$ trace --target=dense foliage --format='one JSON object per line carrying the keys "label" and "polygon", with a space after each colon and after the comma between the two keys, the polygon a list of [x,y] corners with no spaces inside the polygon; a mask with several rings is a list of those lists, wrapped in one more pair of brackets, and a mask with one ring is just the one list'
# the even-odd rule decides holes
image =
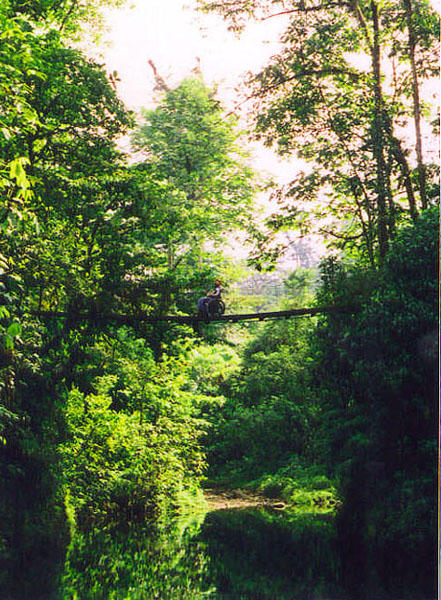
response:
{"label": "dense foliage", "polygon": [[[245,93],[251,105],[250,111],[255,136],[286,156],[296,156],[307,161],[308,166],[278,193],[281,208],[268,222],[270,232],[293,226],[306,231],[320,231],[331,245],[347,251],[355,249],[359,261],[364,260],[373,265],[382,261],[401,223],[414,218],[437,197],[439,190],[436,148],[438,127],[437,114],[423,99],[421,91],[423,84],[431,81],[434,90],[438,69],[439,33],[439,16],[426,0],[398,0],[386,3],[360,0],[352,2],[303,0],[273,1],[234,0],[227,2],[198,0],[203,10],[219,12],[236,31],[246,28],[248,19],[282,19],[284,30],[280,40],[281,49],[262,70],[249,76]],[[272,235],[263,241],[260,250],[267,253]],[[409,134],[414,131],[415,146],[411,145]]]}
{"label": "dense foliage", "polygon": [[[318,326],[314,347],[315,361],[312,371],[317,381],[323,410],[320,432],[320,451],[330,470],[337,475],[345,503],[341,516],[342,534],[346,538],[348,573],[369,568],[369,563],[374,561],[383,579],[391,585],[400,581],[403,571],[414,574],[403,583],[402,593],[420,584],[428,598],[434,593],[435,583],[437,435],[438,395],[438,311],[437,307],[438,237],[439,210],[431,209],[422,213],[415,223],[399,232],[374,285],[372,275],[331,263],[326,266],[323,296],[341,303],[355,287],[359,290],[364,286],[361,307],[356,319],[329,318]],[[361,532],[365,550],[354,559],[353,548],[359,546]],[[394,561],[398,547],[401,560]],[[408,540],[408,546],[401,546],[403,539]]]}
{"label": "dense foliage", "polygon": [[[121,524],[143,523],[153,534],[152,521],[200,500],[205,476],[211,484],[248,486],[307,512],[338,513],[339,542],[345,550],[341,572],[357,595],[357,583],[348,574],[376,569],[386,589],[399,586],[403,572],[412,573],[402,584],[428,597],[433,596],[436,515],[438,211],[433,205],[437,187],[432,164],[424,159],[420,128],[426,113],[418,95],[419,81],[431,78],[438,20],[425,2],[294,4],[283,11],[291,16],[282,51],[251,83],[256,107],[255,134],[285,153],[296,151],[314,167],[280,193],[281,211],[269,220],[270,232],[258,234],[258,263],[273,255],[273,232],[294,227],[309,229],[319,215],[327,220],[326,233],[341,254],[322,261],[319,277],[315,269],[294,271],[285,277],[283,296],[245,297],[232,283],[251,274],[223,256],[220,248],[234,229],[253,231],[252,200],[260,185],[242,148],[236,119],[227,115],[199,73],[172,89],[156,75],[161,92],[154,109],[143,111],[140,122],[123,106],[105,70],[76,47],[88,30],[97,33],[100,3],[0,2],[0,593],[5,600],[56,599],[63,580],[65,597],[105,597],[108,579],[118,572],[118,594],[129,594],[129,571],[139,573],[150,597],[205,593],[205,556],[201,546],[161,571],[148,547],[134,534],[144,564],[137,564],[115,532]],[[230,311],[270,304],[282,309],[315,304],[335,307],[327,316],[249,325],[202,325],[199,334],[187,327],[144,323],[142,315],[192,314],[216,276],[226,280]],[[242,18],[267,4],[236,1],[211,4],[240,26]],[[96,529],[98,543],[109,548],[109,569],[88,561],[89,529]],[[131,164],[118,148],[118,138],[130,133],[139,162]],[[416,134],[414,158],[398,130],[413,118]],[[390,86],[383,85],[380,61],[386,50],[396,70]],[[372,69],[362,73],[350,63],[349,51],[368,54]],[[194,581],[182,575],[193,556],[197,564]],[[300,198],[314,206],[311,212],[291,202]],[[131,325],[121,326],[121,315],[130,315]],[[77,579],[74,564],[85,573]]]}
{"label": "dense foliage", "polygon": [[[313,325],[305,319],[267,322],[244,347],[241,367],[224,383],[224,393],[228,399],[223,405],[220,413],[216,411],[210,439],[210,464],[213,471],[219,476],[246,478],[255,478],[285,465],[291,457],[307,456],[311,449],[311,427],[316,409],[309,392],[304,365],[308,362],[308,336]],[[284,307],[298,307],[311,300],[307,287],[313,277],[313,271],[292,276],[285,284],[289,293],[284,299]]]}
{"label": "dense foliage", "polygon": [[97,195],[92,201],[86,181],[116,170],[117,154],[112,139],[132,122],[107,82],[102,69],[68,46],[63,36],[63,25],[67,14],[54,21],[50,6],[34,6],[35,13],[8,2],[1,2],[1,85],[2,125],[0,142],[1,156],[1,226],[0,233],[1,263],[0,281],[1,303],[1,381],[2,405],[0,415],[1,441],[1,585],[3,595],[16,592],[24,596],[34,593],[36,584],[42,597],[49,597],[67,538],[62,471],[58,450],[65,419],[60,389],[71,384],[73,367],[78,362],[85,333],[75,332],[71,324],[46,326],[30,316],[30,309],[65,307],[93,285],[98,276],[91,263],[97,214],[102,212],[102,199]]}
{"label": "dense foliage", "polygon": [[[185,132],[179,156],[188,150],[188,140],[207,135],[203,156],[184,175],[174,168],[167,174],[159,160],[131,166],[117,148],[118,136],[135,127],[133,116],[123,107],[104,69],[73,46],[77,35],[81,36],[82,10],[93,25],[96,7],[67,7],[64,12],[48,5],[25,7],[1,1],[2,42],[0,71],[2,112],[0,146],[1,199],[0,214],[0,386],[2,397],[0,412],[1,527],[0,546],[0,585],[2,597],[34,597],[49,598],[54,588],[69,534],[66,510],[72,527],[159,514],[162,508],[187,502],[196,493],[204,462],[199,440],[207,428],[197,409],[203,398],[189,382],[188,331],[139,326],[125,329],[105,317],[114,311],[131,315],[195,309],[196,300],[226,263],[219,252],[205,259],[202,242],[220,240],[222,233],[242,224],[254,191],[254,176],[234,145],[238,134],[200,77],[187,80],[166,95],[158,109],[149,115],[156,125],[147,135],[153,154],[162,132],[178,117],[177,131]],[[218,201],[228,193],[231,199],[229,209]],[[181,237],[172,241],[170,235],[176,225]],[[181,99],[173,114],[170,105],[177,96]],[[197,183],[207,179],[206,189]]]}

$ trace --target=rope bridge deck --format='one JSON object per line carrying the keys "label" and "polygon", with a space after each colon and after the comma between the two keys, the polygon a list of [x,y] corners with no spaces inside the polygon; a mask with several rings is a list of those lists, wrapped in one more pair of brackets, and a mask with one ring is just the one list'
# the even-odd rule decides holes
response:
{"label": "rope bridge deck", "polygon": [[129,325],[142,322],[152,324],[163,322],[194,325],[198,323],[229,322],[235,323],[241,321],[257,320],[261,321],[269,319],[284,319],[293,317],[312,316],[322,313],[341,312],[351,312],[357,309],[355,307],[327,306],[329,307],[322,307],[302,308],[278,311],[251,313],[227,314],[212,317],[209,319],[195,315],[181,315],[151,316],[141,313],[137,315],[126,315],[114,313],[104,314],[93,312],[76,313],[67,311],[40,311],[38,310],[30,311],[33,316],[45,318],[67,318],[77,320],[105,321]]}

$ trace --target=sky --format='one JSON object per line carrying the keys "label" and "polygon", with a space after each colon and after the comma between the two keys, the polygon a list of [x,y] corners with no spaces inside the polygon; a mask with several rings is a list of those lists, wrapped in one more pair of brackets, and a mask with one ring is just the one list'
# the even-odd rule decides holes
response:
{"label": "sky", "polygon": [[[121,81],[118,85],[118,93],[128,108],[137,111],[142,107],[151,108],[155,101],[153,72],[147,61],[154,61],[160,75],[171,85],[177,84],[195,68],[198,60],[206,84],[218,86],[217,96],[227,110],[234,110],[238,99],[235,89],[245,72],[263,67],[278,49],[278,37],[283,25],[281,17],[258,23],[251,23],[240,38],[228,31],[226,23],[217,15],[206,15],[195,10],[196,0],[135,0],[124,8],[111,10],[106,13],[108,30],[104,38],[108,42],[100,48],[109,72],[116,70]],[[253,166],[260,171],[266,171],[282,184],[292,180],[299,169],[298,161],[281,160],[272,150],[253,143]]]}
{"label": "sky", "polygon": [[110,30],[106,36],[112,44],[105,52],[106,64],[118,71],[123,80],[121,94],[127,105],[133,108],[144,106],[150,101],[154,80],[146,60],[153,60],[162,76],[173,84],[190,74],[199,56],[204,77],[208,84],[219,83],[222,100],[231,106],[234,101],[234,87],[243,71],[260,67],[277,49],[276,39],[281,24],[275,19],[250,25],[245,35],[239,39],[230,32],[222,19],[216,15],[206,15],[195,11],[196,0],[137,0],[125,8],[107,12],[107,22]]}
{"label": "sky", "polygon": [[[204,80],[208,85],[217,87],[217,97],[228,111],[234,110],[238,101],[238,95],[235,89],[247,71],[256,71],[267,64],[270,57],[279,50],[278,38],[284,27],[284,18],[271,19],[258,23],[250,23],[240,38],[228,30],[227,25],[220,16],[203,14],[195,10],[196,0],[134,0],[125,7],[105,12],[107,30],[94,54],[103,60],[108,72],[116,71],[120,80],[117,84],[118,95],[127,107],[139,113],[141,107],[152,108],[156,101],[154,74],[147,61],[153,61],[160,75],[171,86],[176,85],[199,64]],[[280,184],[289,183],[305,164],[295,159],[280,159],[273,150],[255,142],[249,142],[253,168],[260,174],[266,174]],[[225,252],[237,258],[245,258],[250,250],[234,237],[226,242]],[[260,193],[256,199],[260,219],[277,209],[269,200],[269,191]],[[322,253],[323,247],[312,237],[309,241],[316,253]],[[130,152],[130,139],[121,140],[122,149]]]}

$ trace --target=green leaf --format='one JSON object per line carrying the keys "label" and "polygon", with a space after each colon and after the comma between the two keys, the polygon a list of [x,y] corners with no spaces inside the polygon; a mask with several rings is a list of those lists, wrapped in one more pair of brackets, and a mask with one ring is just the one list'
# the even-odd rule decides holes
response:
{"label": "green leaf", "polygon": [[12,337],[16,337],[22,333],[22,328],[20,323],[16,322],[13,322],[7,329],[7,334]]}
{"label": "green leaf", "polygon": [[10,140],[12,136],[11,137],[11,132],[6,128],[4,127],[0,130],[6,140]]}
{"label": "green leaf", "polygon": [[4,306],[0,306],[0,318],[6,318],[10,317],[10,313],[6,307]]}

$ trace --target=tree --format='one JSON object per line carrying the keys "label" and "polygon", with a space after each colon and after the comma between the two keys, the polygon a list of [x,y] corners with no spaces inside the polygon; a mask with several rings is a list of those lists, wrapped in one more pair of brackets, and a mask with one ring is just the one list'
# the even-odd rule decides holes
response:
{"label": "tree", "polygon": [[[90,271],[90,259],[98,226],[113,203],[107,198],[107,207],[102,200],[105,190],[100,193],[98,180],[104,175],[110,178],[119,159],[114,140],[131,122],[130,115],[125,111],[108,82],[102,69],[95,63],[84,58],[78,51],[65,47],[57,28],[38,25],[24,16],[18,15],[9,20],[5,32],[5,44],[1,62],[4,85],[1,90],[4,109],[3,134],[0,143],[4,168],[11,172],[3,180],[4,195],[1,208],[2,248],[7,257],[2,264],[5,286],[19,279],[27,288],[26,308],[66,307],[75,287],[79,292],[78,272],[82,269]],[[74,222],[79,226],[75,232],[71,226]]]}
{"label": "tree", "polygon": [[[242,27],[246,14],[261,18],[280,15],[289,16],[290,20],[282,39],[282,49],[265,69],[249,78],[256,135],[270,145],[275,145],[281,154],[294,154],[311,162],[311,173],[299,175],[285,190],[283,208],[271,221],[272,230],[294,226],[309,231],[318,221],[322,232],[334,246],[346,249],[358,246],[371,265],[383,260],[389,243],[402,219],[416,218],[418,212],[413,169],[400,128],[412,115],[413,103],[408,101],[408,44],[402,34],[406,26],[404,6],[398,2],[379,8],[375,2],[330,3],[290,3],[271,15],[272,4],[265,2],[200,2],[208,10],[217,10],[233,23],[233,27]],[[420,82],[435,75],[437,40],[435,23],[440,21],[428,4],[419,3],[425,21],[419,20],[418,38],[415,42],[421,61],[417,63]],[[360,68],[364,55],[371,58],[371,70]],[[424,192],[419,203],[425,205]],[[328,222],[322,226],[323,216]]]}
{"label": "tree", "polygon": [[[257,188],[257,177],[247,163],[247,155],[240,145],[240,135],[235,117],[226,115],[211,89],[206,87],[201,77],[183,80],[175,89],[167,89],[156,109],[142,111],[144,121],[133,134],[134,148],[145,152],[146,160],[133,168],[139,176],[145,178],[144,193],[154,201],[150,205],[151,252],[149,265],[161,280],[164,300],[168,286],[168,299],[160,310],[167,310],[176,296],[191,284],[202,291],[208,283],[204,255],[209,246],[217,246],[234,230],[247,227],[251,221],[252,200]],[[156,188],[156,197],[150,196],[153,181]]]}
{"label": "tree", "polygon": [[31,5],[38,15],[24,6],[0,2],[2,41],[0,48],[0,103],[2,110],[0,137],[0,388],[1,392],[0,421],[1,520],[0,585],[2,597],[51,597],[68,535],[65,517],[61,465],[57,448],[63,433],[64,415],[60,389],[72,376],[73,365],[80,361],[78,342],[82,334],[72,335],[73,323],[44,325],[29,314],[30,309],[68,306],[91,281],[100,279],[98,269],[92,274],[86,268],[97,251],[94,236],[97,226],[90,217],[94,210],[100,224],[105,222],[103,207],[100,203],[100,186],[96,185],[93,199],[90,184],[85,194],[85,181],[115,172],[115,136],[130,123],[130,118],[117,99],[101,68],[77,51],[67,47],[53,14],[48,25],[44,6]]}
{"label": "tree", "polygon": [[426,190],[426,179],[425,166],[423,160],[422,140],[421,129],[421,104],[420,100],[417,51],[417,43],[418,33],[421,33],[421,26],[418,22],[418,17],[424,19],[424,14],[420,15],[421,7],[418,3],[414,4],[411,0],[403,0],[403,4],[405,9],[408,43],[408,55],[411,66],[412,78],[412,93],[414,109],[415,136],[416,144],[416,151],[418,170],[418,181],[422,208],[426,209],[428,205]]}
{"label": "tree", "polygon": [[[314,358],[311,374],[321,403],[322,411],[318,448],[330,471],[336,474],[345,499],[340,521],[345,567],[352,585],[358,586],[363,570],[374,569],[390,586],[399,585],[404,572],[415,574],[406,580],[406,592],[411,591],[411,586],[422,586],[427,597],[434,596],[435,584],[437,432],[438,392],[437,388],[438,322],[437,299],[438,229],[439,209],[433,208],[422,212],[416,221],[397,233],[378,275],[333,261],[324,265],[319,301],[342,303],[358,295],[360,309],[356,319],[336,314],[322,317],[314,336]],[[389,559],[391,552],[400,552],[400,561],[395,566]],[[356,580],[350,577],[356,571]]]}
{"label": "tree", "polygon": [[252,196],[256,186],[256,177],[246,162],[247,154],[239,145],[240,133],[236,127],[236,119],[231,115],[227,116],[211,90],[207,88],[200,77],[184,80],[176,89],[167,91],[160,105],[155,110],[143,111],[144,122],[133,135],[135,149],[145,149],[147,156],[147,164],[154,172],[156,178],[169,184],[166,194],[169,201],[166,206],[172,213],[165,222],[175,225],[177,239],[174,245],[179,246],[185,244],[190,238],[200,245],[201,240],[220,241],[226,232],[248,223]]}
{"label": "tree", "polygon": [[[200,180],[195,183],[176,170],[179,186],[160,163],[129,167],[115,145],[117,137],[133,125],[133,117],[120,102],[102,67],[66,43],[79,32],[77,18],[85,6],[73,2],[57,15],[46,5],[14,6],[2,2],[0,16],[4,34],[0,51],[0,102],[3,109],[0,136],[0,245],[0,388],[3,400],[0,407],[1,537],[1,595],[27,597],[37,588],[42,598],[51,598],[68,535],[64,502],[72,491],[78,503],[69,503],[80,524],[115,511],[149,515],[162,502],[176,503],[180,495],[197,485],[203,463],[198,440],[204,426],[195,415],[200,396],[189,392],[182,349],[175,331],[168,334],[178,358],[163,355],[161,364],[156,364],[149,345],[158,351],[157,331],[138,325],[138,336],[100,318],[112,310],[133,314],[168,310],[171,289],[183,297],[180,307],[193,305],[182,293],[185,286],[204,285],[212,272],[212,264],[202,262],[202,231],[214,241],[228,222],[235,226],[243,219],[239,201],[252,196],[252,172],[231,156],[233,135],[215,117],[217,104],[201,95],[201,122],[205,108],[214,117],[206,125],[208,147],[213,140],[213,157],[200,161]],[[164,247],[175,223],[182,233],[170,264]],[[36,313],[64,310],[68,315],[64,320],[36,317]],[[205,185],[204,176],[212,182],[201,197],[192,197]],[[220,194],[229,195],[230,213],[220,201]],[[178,208],[193,202],[191,215]],[[216,210],[203,215],[201,202],[205,211],[212,202]],[[209,162],[217,163],[217,179]]]}

